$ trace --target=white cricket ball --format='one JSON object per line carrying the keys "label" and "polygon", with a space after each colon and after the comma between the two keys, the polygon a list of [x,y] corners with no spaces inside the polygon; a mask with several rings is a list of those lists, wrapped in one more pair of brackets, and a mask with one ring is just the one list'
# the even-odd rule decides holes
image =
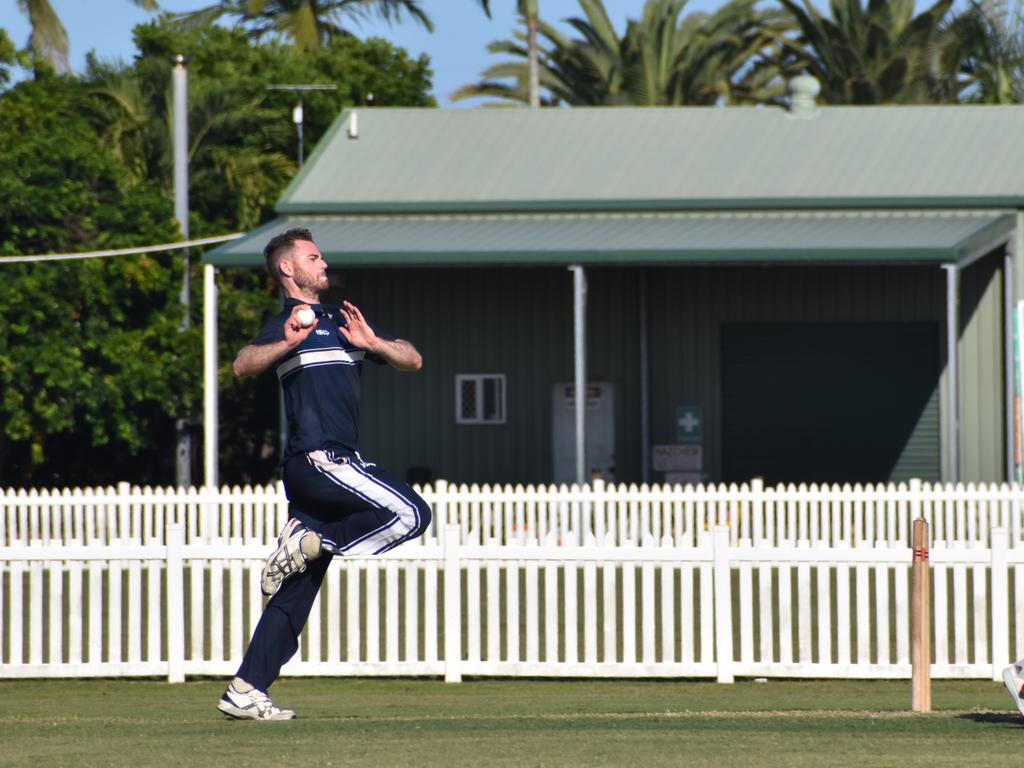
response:
{"label": "white cricket ball", "polygon": [[308,308],[298,310],[296,317],[301,326],[305,328],[311,326],[315,319],[315,314],[313,310]]}

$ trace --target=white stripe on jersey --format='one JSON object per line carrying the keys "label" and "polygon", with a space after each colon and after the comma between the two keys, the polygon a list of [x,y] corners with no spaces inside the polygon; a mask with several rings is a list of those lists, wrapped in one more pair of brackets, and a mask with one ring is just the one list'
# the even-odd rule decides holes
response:
{"label": "white stripe on jersey", "polygon": [[302,351],[280,364],[277,368],[277,374],[279,378],[283,378],[289,373],[301,367],[308,367],[327,364],[352,364],[362,361],[366,354],[364,350],[353,350],[349,351],[339,348],[317,350]]}
{"label": "white stripe on jersey", "polygon": [[347,556],[381,554],[403,542],[411,532],[417,529],[420,523],[419,513],[416,505],[396,491],[364,471],[355,462],[341,463],[332,461],[325,451],[320,450],[307,453],[311,465],[334,482],[367,501],[371,507],[388,510],[393,514],[393,518],[381,526],[340,549],[340,553]]}

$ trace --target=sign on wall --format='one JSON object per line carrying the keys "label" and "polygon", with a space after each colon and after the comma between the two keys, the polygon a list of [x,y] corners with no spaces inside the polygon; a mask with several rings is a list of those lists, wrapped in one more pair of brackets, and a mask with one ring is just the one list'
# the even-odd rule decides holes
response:
{"label": "sign on wall", "polygon": [[678,406],[676,410],[676,443],[703,443],[703,423],[702,408],[698,406]]}
{"label": "sign on wall", "polygon": [[702,468],[702,462],[703,446],[692,444],[653,445],[653,467],[655,471],[670,472],[699,472]]}

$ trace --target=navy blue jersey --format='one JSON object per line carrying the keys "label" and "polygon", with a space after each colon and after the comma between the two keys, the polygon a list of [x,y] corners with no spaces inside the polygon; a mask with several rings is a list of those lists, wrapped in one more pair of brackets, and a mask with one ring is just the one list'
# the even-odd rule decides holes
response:
{"label": "navy blue jersey", "polygon": [[[338,307],[309,303],[318,320],[317,326],[304,341],[276,363],[276,371],[282,387],[288,428],[288,440],[283,459],[311,451],[326,450],[353,453],[357,448],[358,436],[361,369],[363,359],[384,363],[381,358],[351,344],[341,333],[339,326],[348,327]],[[251,343],[258,346],[285,340],[285,323],[296,305],[308,303],[288,297],[280,314],[265,325]],[[396,338],[369,324],[378,337],[387,340]]]}

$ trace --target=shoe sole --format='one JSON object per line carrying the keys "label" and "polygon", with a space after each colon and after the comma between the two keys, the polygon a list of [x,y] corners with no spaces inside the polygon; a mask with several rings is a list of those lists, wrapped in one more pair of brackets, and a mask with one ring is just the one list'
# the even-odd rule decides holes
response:
{"label": "shoe sole", "polygon": [[[249,711],[237,707],[227,701],[221,700],[217,705],[217,709],[224,714],[236,720],[247,720],[266,721],[262,718],[253,716]],[[272,718],[267,721],[296,719],[294,715],[290,717]]]}
{"label": "shoe sole", "polygon": [[1022,718],[1024,718],[1024,703],[1021,698],[1020,694],[1020,690],[1014,678],[1012,666],[1004,670],[1002,675],[1004,683]]}
{"label": "shoe sole", "polygon": [[284,544],[291,535],[295,528],[302,525],[300,521],[292,518],[286,524],[279,535],[277,542],[277,547],[266,560],[261,575],[261,582],[260,589],[264,597],[268,598],[272,597],[279,591],[282,584],[289,578],[305,571],[306,568],[305,563],[302,568],[281,579],[272,591],[267,591],[263,586],[263,573],[266,573],[276,553]]}

